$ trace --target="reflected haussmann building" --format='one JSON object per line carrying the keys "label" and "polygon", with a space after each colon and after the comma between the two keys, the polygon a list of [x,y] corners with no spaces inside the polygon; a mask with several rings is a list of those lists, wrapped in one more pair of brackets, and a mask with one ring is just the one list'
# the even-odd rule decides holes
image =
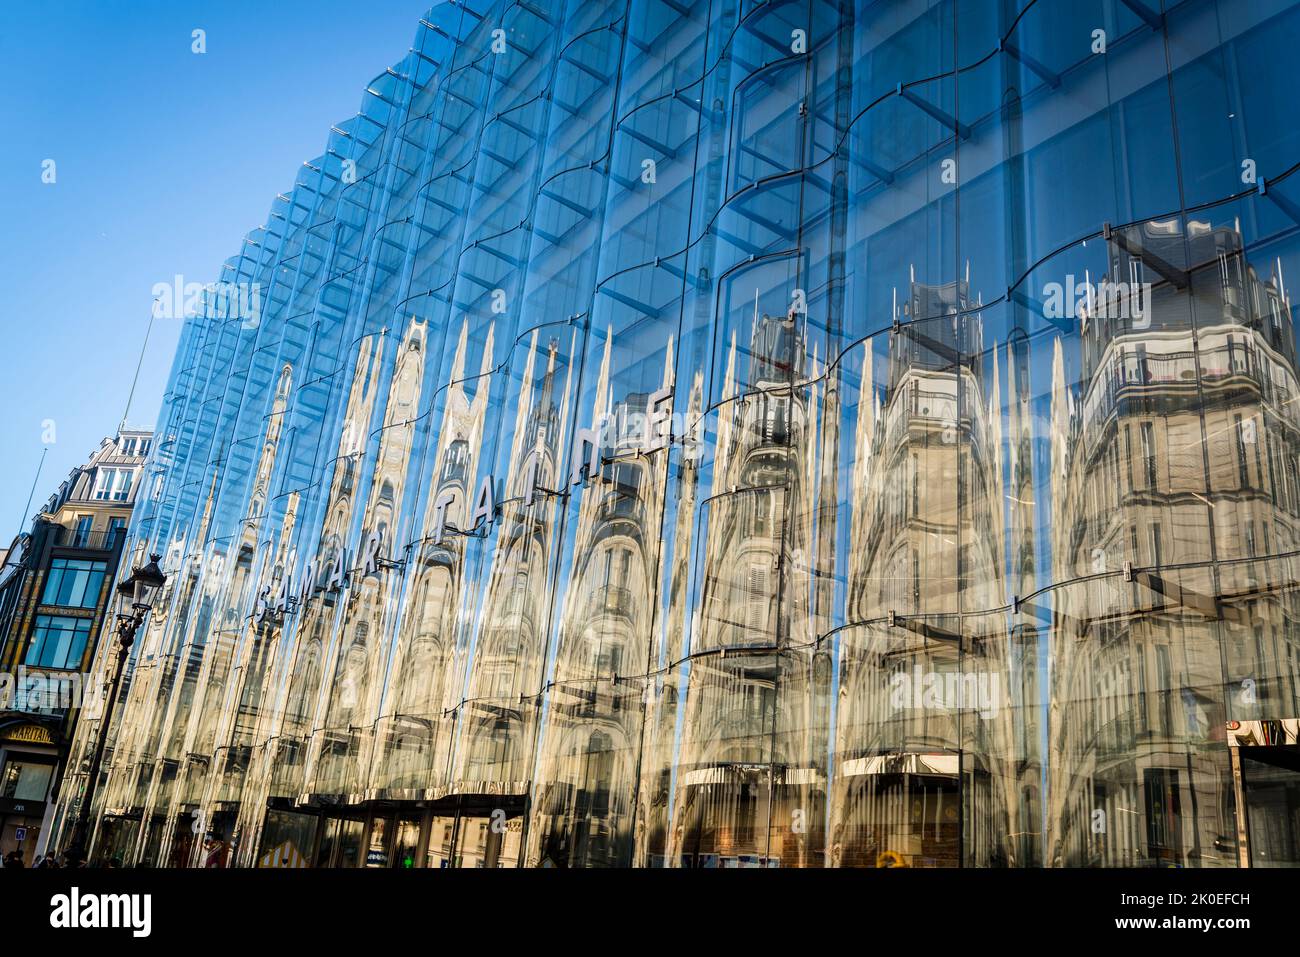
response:
{"label": "reflected haussmann building", "polygon": [[[495,4],[473,0],[431,9],[407,58],[381,74],[223,271],[201,314],[186,321],[158,426],[152,485],[129,530],[133,558],[159,552],[170,580],[132,659],[94,807],[97,856],[172,866],[645,867],[1282,866],[1300,863],[1299,383],[1289,280],[1300,275],[1300,149],[1291,118],[1300,5],[1285,3],[901,2]],[[81,800],[94,722],[86,723],[63,791],[63,821]],[[221,300],[256,285],[255,314]]]}

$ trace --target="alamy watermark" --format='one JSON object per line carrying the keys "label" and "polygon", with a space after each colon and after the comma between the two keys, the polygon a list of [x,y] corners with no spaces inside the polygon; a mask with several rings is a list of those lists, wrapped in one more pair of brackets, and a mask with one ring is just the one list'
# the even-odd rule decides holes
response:
{"label": "alamy watermark", "polygon": [[614,411],[601,413],[596,416],[590,437],[595,448],[628,449],[648,454],[679,440],[689,461],[698,461],[702,453],[704,441],[704,422],[700,416],[689,417],[672,409],[673,391],[666,385],[649,394],[642,409],[629,404],[620,406]]}
{"label": "alamy watermark", "polygon": [[29,673],[25,665],[19,667],[16,673],[0,672],[0,711],[8,710],[34,713],[66,711],[73,708],[85,710],[88,705],[98,700],[99,692],[89,673],[66,672],[54,673],[39,671]]}
{"label": "alamy watermark", "polygon": [[697,462],[702,455],[704,442],[704,419],[698,416],[690,417],[677,411],[656,415],[655,410],[637,411],[623,407],[613,412],[602,412],[595,417],[594,430],[600,448],[617,449],[628,448],[644,452],[653,451],[677,440],[684,447],[686,459]]}
{"label": "alamy watermark", "polygon": [[151,893],[107,893],[81,892],[78,886],[73,886],[68,893],[54,894],[50,900],[51,911],[49,919],[50,927],[58,929],[107,928],[129,929],[136,938],[148,937],[151,932]]}
{"label": "alamy watermark", "polygon": [[222,281],[209,283],[185,282],[184,277],[177,273],[172,282],[155,282],[151,292],[154,300],[153,311],[154,318],[167,319],[181,318],[240,319],[246,329],[258,326],[261,314],[261,284],[257,282],[230,282]]}
{"label": "alamy watermark", "polygon": [[891,677],[890,705],[895,710],[914,710],[947,711],[974,710],[983,718],[990,719],[1001,707],[1001,677],[997,672],[925,671],[918,665],[910,671],[899,671]]}
{"label": "alamy watermark", "polygon": [[1130,320],[1133,329],[1140,330],[1150,327],[1152,286],[1145,282],[1113,282],[1105,280],[1095,284],[1089,281],[1077,282],[1074,274],[1066,274],[1064,283],[1050,282],[1044,285],[1043,316],[1049,319],[1074,319],[1086,317],[1092,319]]}

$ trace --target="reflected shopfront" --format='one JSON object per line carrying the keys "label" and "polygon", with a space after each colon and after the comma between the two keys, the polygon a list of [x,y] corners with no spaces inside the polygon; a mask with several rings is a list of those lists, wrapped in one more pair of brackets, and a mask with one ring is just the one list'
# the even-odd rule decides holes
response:
{"label": "reflected shopfront", "polygon": [[[1035,0],[1021,4],[564,2],[548,10],[476,0],[431,9],[409,57],[377,79],[222,277],[267,285],[258,323],[196,317],[183,330],[150,464],[157,493],[135,510],[129,546],[164,554],[169,585],[138,645],[99,795],[97,853],[199,866],[428,867],[1226,867],[1295,865],[1297,798],[1289,720],[1300,711],[1300,369],[1290,283],[1300,272],[1300,177],[1290,106],[1298,90],[1288,38],[1300,35],[1300,4],[1176,3],[1152,24],[1124,4]],[[488,56],[498,26],[511,40]]]}
{"label": "reflected shopfront", "polygon": [[498,868],[519,866],[524,817],[523,804],[517,800],[466,799],[452,798],[430,802],[380,802],[369,808],[270,811],[260,838],[264,851],[257,867],[389,868]]}

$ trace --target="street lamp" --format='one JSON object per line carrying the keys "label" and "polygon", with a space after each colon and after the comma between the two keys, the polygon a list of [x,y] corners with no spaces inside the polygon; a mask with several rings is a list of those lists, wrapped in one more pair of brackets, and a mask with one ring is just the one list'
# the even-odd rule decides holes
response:
{"label": "street lamp", "polygon": [[114,673],[101,715],[85,789],[66,854],[70,860],[84,859],[89,826],[89,817],[101,768],[107,736],[125,665],[139,628],[146,618],[167,578],[158,565],[162,555],[152,554],[147,565],[133,568],[132,575],[117,586],[118,604],[116,610],[118,650]]}

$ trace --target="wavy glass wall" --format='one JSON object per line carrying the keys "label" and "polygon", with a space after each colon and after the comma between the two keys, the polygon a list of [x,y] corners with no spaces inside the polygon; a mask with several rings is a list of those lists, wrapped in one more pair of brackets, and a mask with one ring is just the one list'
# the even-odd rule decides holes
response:
{"label": "wavy glass wall", "polygon": [[[1127,0],[464,2],[433,7],[405,60],[380,75],[226,267],[201,316],[187,320],[160,416],[149,495],[131,521],[135,559],[159,551],[170,582],[133,658],[96,807],[100,853],[159,863],[257,864],[288,846],[306,863],[537,866],[1221,866],[1286,862],[1286,835],[1245,839],[1229,729],[1299,717],[1300,387],[1288,278],[1300,276],[1300,135],[1294,122],[1297,3]],[[223,301],[243,283],[261,289],[256,316]]]}

